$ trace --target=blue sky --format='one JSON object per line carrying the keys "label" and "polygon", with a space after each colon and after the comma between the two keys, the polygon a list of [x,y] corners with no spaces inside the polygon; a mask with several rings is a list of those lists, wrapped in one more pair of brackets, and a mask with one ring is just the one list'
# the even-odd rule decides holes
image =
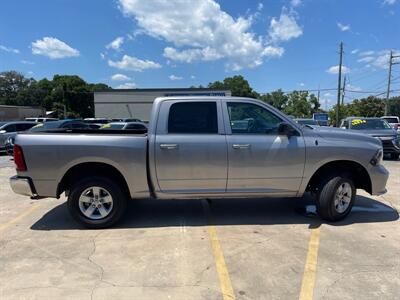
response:
{"label": "blue sky", "polygon": [[[266,0],[262,1],[200,0],[177,1],[169,0],[109,0],[60,0],[24,1],[3,1],[0,12],[0,71],[15,70],[38,79],[45,77],[50,78],[55,74],[76,74],[89,82],[104,82],[113,87],[134,87],[143,88],[166,87],[187,87],[193,85],[206,85],[210,82],[238,74],[243,75],[258,92],[266,92],[281,88],[286,91],[300,89],[335,88],[337,84],[338,48],[341,40],[344,44],[344,62],[348,85],[347,101],[366,94],[360,92],[384,91],[387,75],[388,52],[391,48],[400,55],[400,0]],[[331,106],[335,100],[335,91],[322,91],[321,96],[323,106]],[[393,90],[400,89],[400,64],[393,67]]]}

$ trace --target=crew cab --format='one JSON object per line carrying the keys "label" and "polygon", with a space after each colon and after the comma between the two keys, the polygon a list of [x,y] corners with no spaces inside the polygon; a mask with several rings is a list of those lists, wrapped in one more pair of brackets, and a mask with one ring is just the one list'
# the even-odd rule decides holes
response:
{"label": "crew cab", "polygon": [[100,228],[109,227],[119,220],[125,211],[127,200],[141,198],[168,199],[235,198],[262,197],[302,197],[307,190],[315,195],[318,213],[324,220],[335,221],[340,220],[349,214],[354,203],[357,189],[363,189],[373,195],[384,194],[388,171],[381,165],[382,155],[382,144],[378,139],[362,134],[335,129],[298,124],[275,108],[255,99],[228,97],[174,97],[158,98],[154,101],[148,131],[131,130],[91,130],[77,129],[21,134],[15,139],[14,157],[18,174],[10,179],[11,186],[15,193],[38,198],[45,197],[58,198],[63,192],[68,198],[67,203],[70,212],[75,219],[89,228]]}

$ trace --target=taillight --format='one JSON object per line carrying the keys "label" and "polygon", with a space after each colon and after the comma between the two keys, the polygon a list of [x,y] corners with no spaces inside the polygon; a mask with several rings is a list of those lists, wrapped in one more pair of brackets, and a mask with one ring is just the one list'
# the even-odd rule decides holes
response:
{"label": "taillight", "polygon": [[13,152],[14,156],[14,161],[16,166],[16,170],[19,171],[26,171],[27,169],[23,153],[22,148],[21,146],[14,144]]}

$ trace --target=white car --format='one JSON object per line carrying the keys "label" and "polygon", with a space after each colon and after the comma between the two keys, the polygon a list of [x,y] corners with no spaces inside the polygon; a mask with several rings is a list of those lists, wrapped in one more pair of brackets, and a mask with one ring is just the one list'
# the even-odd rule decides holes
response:
{"label": "white car", "polygon": [[399,132],[400,130],[400,121],[398,116],[384,116],[380,118],[383,119],[387,121],[391,127]]}

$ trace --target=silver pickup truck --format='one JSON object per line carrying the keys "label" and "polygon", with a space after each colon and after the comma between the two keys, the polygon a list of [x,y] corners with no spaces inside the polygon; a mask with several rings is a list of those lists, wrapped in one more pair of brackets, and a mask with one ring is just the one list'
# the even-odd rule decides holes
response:
{"label": "silver pickup truck", "polygon": [[67,132],[48,132],[20,134],[16,137],[14,151],[17,175],[10,179],[12,189],[16,193],[33,197],[58,197],[64,192],[68,199],[68,209],[76,220],[91,228],[104,228],[112,225],[120,219],[126,209],[127,199],[144,198],[169,199],[195,198],[301,197],[307,190],[315,195],[318,214],[325,220],[334,221],[342,219],[351,211],[358,187],[373,195],[378,195],[386,192],[387,170],[381,165],[382,155],[382,145],[378,139],[363,134],[346,132],[339,129],[298,125],[282,112],[258,100],[232,97],[170,97],[155,99],[147,134],[118,131],[72,129]]}

